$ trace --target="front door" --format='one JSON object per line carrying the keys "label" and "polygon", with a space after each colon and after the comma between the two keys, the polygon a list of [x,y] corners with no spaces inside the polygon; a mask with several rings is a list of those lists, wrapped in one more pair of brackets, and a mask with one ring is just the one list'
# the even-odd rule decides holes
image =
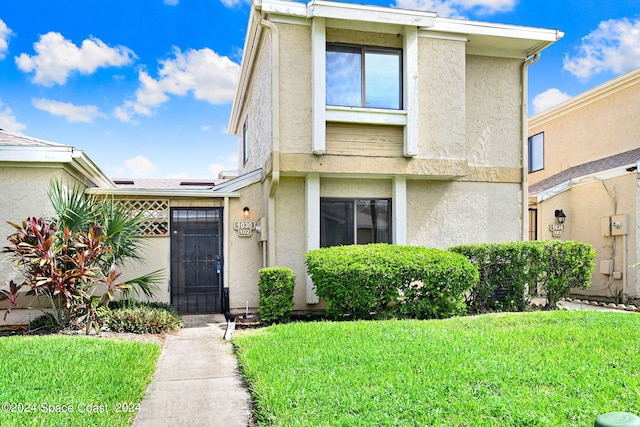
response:
{"label": "front door", "polygon": [[198,208],[171,208],[171,303],[180,313],[198,314],[222,312],[222,239],[223,207],[200,207]]}

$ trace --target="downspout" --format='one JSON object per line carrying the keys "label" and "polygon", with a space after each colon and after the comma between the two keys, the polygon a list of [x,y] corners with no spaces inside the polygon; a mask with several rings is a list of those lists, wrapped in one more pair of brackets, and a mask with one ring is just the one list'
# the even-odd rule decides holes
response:
{"label": "downspout", "polygon": [[522,185],[521,189],[522,195],[522,225],[521,229],[523,241],[528,239],[528,67],[536,63],[540,58],[540,51],[526,58],[522,66],[521,80],[522,90],[521,124],[522,152],[523,165],[522,166]]}
{"label": "downspout", "polygon": [[[267,227],[268,227],[268,238],[269,264],[275,265],[275,197],[280,178],[280,146],[279,142],[280,138],[280,103],[279,99],[280,87],[279,35],[277,27],[272,22],[264,18],[260,22],[261,26],[269,30],[271,34],[271,85],[272,107],[272,160],[271,183],[269,191]],[[265,15],[267,19],[269,15]]]}

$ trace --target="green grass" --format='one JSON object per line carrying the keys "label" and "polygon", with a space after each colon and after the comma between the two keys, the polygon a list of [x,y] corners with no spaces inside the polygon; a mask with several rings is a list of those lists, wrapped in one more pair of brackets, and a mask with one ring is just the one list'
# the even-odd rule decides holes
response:
{"label": "green grass", "polygon": [[142,400],[146,387],[151,379],[160,350],[160,345],[128,341],[71,336],[39,336],[35,337],[9,337],[0,339],[0,426],[130,426],[136,413],[136,404]]}
{"label": "green grass", "polygon": [[592,426],[598,415],[616,410],[640,414],[640,315],[591,311],[573,312],[558,311],[466,317],[435,321],[409,321],[292,323],[241,333],[234,338],[240,363],[251,389],[259,425],[294,426]]}

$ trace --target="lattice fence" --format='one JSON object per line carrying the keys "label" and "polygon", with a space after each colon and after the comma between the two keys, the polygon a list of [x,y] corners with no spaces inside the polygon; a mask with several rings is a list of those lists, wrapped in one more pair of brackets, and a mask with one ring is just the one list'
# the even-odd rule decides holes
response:
{"label": "lattice fence", "polygon": [[122,199],[118,201],[125,204],[127,208],[134,215],[139,213],[140,211],[144,211],[142,226],[142,233],[149,236],[156,236],[167,235],[169,231],[169,200],[142,200]]}

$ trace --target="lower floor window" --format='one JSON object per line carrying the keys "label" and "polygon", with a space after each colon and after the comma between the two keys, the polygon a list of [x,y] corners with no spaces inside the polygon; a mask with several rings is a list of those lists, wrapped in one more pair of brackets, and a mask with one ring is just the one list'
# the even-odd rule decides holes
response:
{"label": "lower floor window", "polygon": [[321,220],[320,229],[321,234],[320,243],[321,247],[343,245],[377,243],[391,243],[391,201],[387,199],[337,199],[321,198],[320,209]]}

